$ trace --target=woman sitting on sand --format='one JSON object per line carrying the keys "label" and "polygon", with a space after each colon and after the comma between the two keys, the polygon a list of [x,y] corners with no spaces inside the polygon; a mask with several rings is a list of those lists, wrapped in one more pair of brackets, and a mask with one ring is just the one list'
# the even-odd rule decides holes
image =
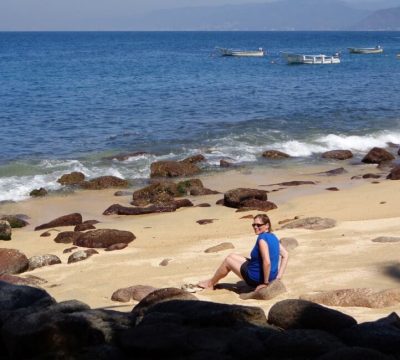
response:
{"label": "woman sitting on sand", "polygon": [[286,268],[288,260],[288,253],[285,248],[281,245],[277,237],[271,231],[272,229],[270,220],[268,216],[264,214],[259,214],[254,217],[252,226],[257,237],[256,243],[250,254],[251,258],[246,258],[241,255],[233,253],[228,255],[216,271],[212,278],[199,282],[197,286],[207,289],[214,289],[214,286],[231,271],[244,280],[248,285],[256,288],[256,291],[268,286],[270,282],[276,279],[281,279]]}

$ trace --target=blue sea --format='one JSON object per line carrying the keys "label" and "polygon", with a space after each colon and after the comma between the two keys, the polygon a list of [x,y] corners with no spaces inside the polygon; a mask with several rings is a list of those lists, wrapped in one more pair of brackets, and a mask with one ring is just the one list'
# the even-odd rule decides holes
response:
{"label": "blue sea", "polygon": [[[267,149],[281,150],[293,156],[291,162],[313,164],[318,163],[321,152],[334,149],[350,149],[360,156],[374,146],[386,146],[387,142],[400,143],[400,60],[395,57],[400,51],[400,32],[0,32],[0,201],[9,200],[19,201],[28,198],[30,190],[41,187],[56,191],[60,186],[56,181],[63,173],[80,170],[90,178],[102,175],[113,175],[138,181],[149,177],[149,166],[154,160],[179,159],[201,152],[207,159],[207,171],[219,171],[219,159],[228,159],[238,164],[260,166],[273,166],[269,161],[261,159],[260,154]],[[285,51],[312,54],[341,52],[341,63],[334,65],[287,65],[280,53]],[[264,48],[268,54],[262,58],[236,58],[219,56],[215,47],[246,49]],[[346,47],[370,47],[381,45],[385,52],[380,55],[350,55]],[[118,153],[145,152],[121,161],[112,158]]]}

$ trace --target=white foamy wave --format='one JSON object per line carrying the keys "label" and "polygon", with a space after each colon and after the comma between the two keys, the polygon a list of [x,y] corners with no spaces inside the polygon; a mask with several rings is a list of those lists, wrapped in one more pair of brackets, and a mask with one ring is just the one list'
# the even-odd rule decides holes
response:
{"label": "white foamy wave", "polygon": [[36,175],[34,176],[30,176],[16,177],[16,176],[5,178],[0,178],[0,201],[12,200],[13,201],[19,201],[24,200],[30,197],[29,193],[34,189],[38,189],[42,187],[48,190],[56,190],[62,187],[61,186],[52,175]]}
{"label": "white foamy wave", "polygon": [[353,135],[349,136],[332,134],[320,137],[308,142],[302,141],[292,140],[281,143],[275,143],[270,146],[270,148],[282,151],[294,157],[305,157],[331,150],[343,149],[350,150],[356,153],[360,153],[368,151],[374,147],[386,147],[388,143],[400,143],[400,133],[390,133],[382,132],[375,135],[369,135],[361,136]]}

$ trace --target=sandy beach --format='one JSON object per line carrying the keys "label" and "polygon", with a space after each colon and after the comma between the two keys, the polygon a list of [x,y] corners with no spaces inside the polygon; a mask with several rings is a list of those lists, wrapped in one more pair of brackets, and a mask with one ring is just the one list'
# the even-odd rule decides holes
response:
{"label": "sandy beach", "polygon": [[[230,304],[257,305],[266,311],[279,300],[296,298],[308,292],[366,287],[381,290],[399,287],[400,264],[399,259],[400,243],[375,243],[370,240],[380,236],[400,236],[400,182],[385,179],[388,172],[380,170],[374,165],[328,162],[314,167],[294,166],[287,168],[241,168],[198,176],[205,186],[222,194],[188,197],[194,204],[209,203],[210,207],[179,208],[176,212],[135,216],[101,215],[112,204],[130,205],[131,196],[114,197],[116,189],[79,191],[66,195],[55,195],[0,205],[0,214],[26,214],[30,225],[21,229],[13,229],[12,241],[1,241],[0,247],[18,249],[28,257],[46,254],[55,254],[62,260],[62,264],[39,268],[21,275],[34,275],[46,280],[42,287],[58,301],[77,299],[95,308],[111,308],[122,311],[130,311],[137,302],[121,303],[110,300],[114,290],[135,285],[150,285],[156,287],[180,287],[186,283],[195,283],[210,276],[226,255],[233,251],[247,256],[255,240],[250,219],[243,219],[247,215],[255,215],[258,211],[238,212],[234,209],[215,204],[227,190],[242,187],[270,190],[269,199],[279,207],[268,212],[278,238],[294,237],[300,245],[290,252],[289,264],[283,280],[288,291],[271,300],[242,300],[236,292],[228,289],[205,290],[195,294],[199,299]],[[51,237],[40,237],[41,231],[34,231],[34,227],[60,216],[74,212],[80,212],[85,220],[97,219],[96,228],[130,230],[137,238],[123,250],[108,252],[98,248],[99,254],[77,263],[67,264],[68,253],[64,255],[63,250],[73,245],[55,243],[53,240],[59,231],[73,230],[73,226],[51,230]],[[337,220],[337,226],[326,230],[282,229],[278,222],[296,217],[302,218],[317,216]],[[377,319],[397,310],[397,306],[377,309],[362,307],[340,307],[339,310],[352,316],[359,322]],[[204,250],[223,242],[231,242],[235,249],[206,254]],[[314,181],[315,185],[285,186],[270,185],[293,180]],[[329,176],[319,173],[343,166],[347,172],[336,176]],[[383,174],[380,179],[350,179],[366,173]],[[229,275],[222,283],[234,285],[240,281],[235,275]],[[195,221],[203,219],[215,219],[211,224],[200,225]],[[167,267],[159,264],[165,259],[169,260]],[[327,191],[328,187],[337,187],[339,191]]]}

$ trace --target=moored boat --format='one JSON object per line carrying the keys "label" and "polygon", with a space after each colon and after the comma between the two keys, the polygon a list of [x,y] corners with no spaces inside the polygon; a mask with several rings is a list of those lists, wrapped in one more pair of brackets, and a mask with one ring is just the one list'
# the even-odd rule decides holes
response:
{"label": "moored boat", "polygon": [[255,50],[239,50],[224,48],[217,48],[219,52],[220,52],[222,56],[228,56],[247,57],[260,57],[264,56],[266,52],[260,47],[259,49]]}
{"label": "moored boat", "polygon": [[353,54],[376,54],[383,53],[383,48],[380,46],[376,46],[372,48],[351,48],[353,47],[348,48],[349,52]]}
{"label": "moored boat", "polygon": [[289,64],[336,64],[340,63],[340,59],[339,54],[331,55],[332,56],[322,54],[314,55],[299,54],[291,53],[282,53],[282,55],[286,60]]}

